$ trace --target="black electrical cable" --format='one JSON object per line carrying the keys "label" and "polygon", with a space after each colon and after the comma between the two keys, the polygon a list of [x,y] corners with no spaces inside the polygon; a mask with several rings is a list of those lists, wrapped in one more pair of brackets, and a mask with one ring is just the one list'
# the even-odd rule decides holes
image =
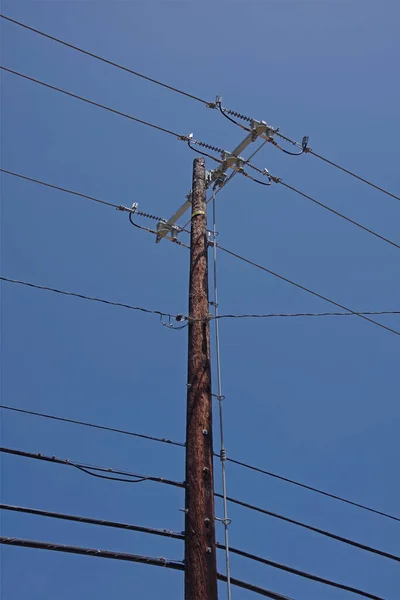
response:
{"label": "black electrical cable", "polygon": [[[227,500],[232,503],[243,507],[266,515],[303,528],[316,533],[362,550],[384,557],[397,562],[400,562],[400,557],[384,551],[375,548],[335,534],[290,518],[242,501],[228,497]],[[217,493],[214,495],[219,498],[223,498],[221,494]]]}
{"label": "black electrical cable", "polygon": [[88,296],[81,294],[62,290],[50,287],[5,277],[0,275],[0,281],[21,285],[62,295],[69,296],[113,306],[120,307],[132,310],[156,315],[163,317],[164,316],[172,318],[176,318],[176,315],[159,311],[112,301],[106,300],[101,298]]}
{"label": "black electrical cable", "polygon": [[[70,423],[92,428],[130,436],[184,448],[186,443],[174,441],[167,438],[161,438],[110,427],[98,425],[78,420],[65,418],[20,408],[0,404],[0,409],[58,421]],[[235,459],[227,457],[227,461],[250,470],[257,472],[299,487],[339,501],[398,522],[400,522],[400,518],[390,514],[347,499],[283,476],[257,467]],[[216,452],[213,456],[220,457]]]}
{"label": "black electrical cable", "polygon": [[[51,457],[40,454],[36,454],[10,448],[0,447],[0,452],[27,458],[40,460],[56,464],[70,466],[75,468],[80,467],[113,475],[120,475],[131,478],[146,477],[146,481],[160,483],[181,488],[185,488],[185,483],[158,477],[150,476],[144,476],[140,474],[108,468],[94,466],[55,457]],[[227,501],[272,517],[301,527],[319,534],[352,546],[395,561],[400,562],[400,557],[372,547],[312,526],[247,503],[233,498],[228,497]],[[214,493],[217,498],[224,498],[220,493]]]}
{"label": "black electrical cable", "polygon": [[126,476],[124,480],[120,479],[119,481],[131,482],[131,477],[133,482],[135,479],[142,478],[147,481],[156,483],[160,483],[176,487],[183,488],[185,487],[185,483],[158,477],[150,476],[144,476],[140,474],[110,468],[100,467],[76,461],[72,461],[68,459],[63,459],[52,456],[52,457],[44,455],[40,453],[32,453],[4,447],[0,447],[0,452],[21,457],[32,459],[73,467],[85,471],[85,469],[92,471],[96,471],[107,474],[111,480],[117,480],[109,476],[114,475],[119,475]]}
{"label": "black electrical cable", "polygon": [[60,88],[44,82],[38,79],[28,76],[17,71],[8,68],[0,64],[0,69],[4,71],[38,84],[53,90],[82,101],[86,103],[100,108],[128,119],[171,135],[181,140],[186,140],[186,137],[167,129],[135,117],[94,101],[88,99]]}
{"label": "black electrical cable", "polygon": [[309,195],[288,184],[282,180],[278,178],[277,182],[287,188],[301,196],[309,200],[315,204],[336,215],[366,232],[372,235],[396,248],[400,250],[400,245],[386,237],[376,232],[354,220],[348,217],[342,213],[317,200]]}
{"label": "black electrical cable", "polygon": [[297,481],[260,468],[238,460],[227,457],[227,461],[237,465],[248,469],[291,484],[296,486],[333,499],[338,500],[344,503],[390,519],[395,521],[400,522],[400,518],[367,506],[347,499],[334,494]]}
{"label": "black electrical cable", "polygon": [[101,430],[125,435],[158,442],[181,447],[185,447],[184,443],[173,441],[169,439],[156,437],[121,429],[104,426],[78,420],[61,417],[19,408],[9,406],[1,404],[0,409],[7,410],[19,413],[26,414],[43,418],[64,422]]}
{"label": "black electrical cable", "polygon": [[[30,540],[1,536],[0,539],[0,544],[37,549],[46,550],[110,559],[139,563],[162,567],[182,571],[184,571],[185,567],[182,561],[174,561],[167,559],[136,555],[132,554],[87,548]],[[233,585],[237,586],[273,600],[292,600],[292,599],[275,592],[265,589],[237,579],[232,578],[231,581]],[[225,575],[221,574],[217,574],[218,579],[222,581],[226,581]]]}
{"label": "black electrical cable", "polygon": [[261,270],[287,283],[335,306],[344,310],[369,322],[396,335],[400,336],[400,332],[376,321],[361,313],[353,311],[347,307],[320,294],[277,273],[259,264],[217,244],[217,246],[220,250]]}
{"label": "black electrical cable", "polygon": [[[0,504],[0,509],[20,513],[81,523],[138,532],[181,540],[185,539],[184,532],[176,532],[165,529],[159,529],[151,528],[118,522],[91,518],[24,507],[6,504]],[[366,592],[354,587],[343,584],[302,571],[274,561],[269,560],[241,550],[236,548],[229,548],[232,553],[283,571],[329,586],[351,592],[372,600],[384,600],[380,597]],[[216,545],[217,549],[225,550],[225,545],[218,543]]]}
{"label": "black electrical cable", "polygon": [[131,74],[143,79],[190,98],[202,103],[208,106],[210,103],[203,99],[155,79],[133,70],[127,67],[96,54],[81,48],[42,31],[27,25],[10,17],[0,13],[0,17],[4,19],[28,30],[79,52]]}

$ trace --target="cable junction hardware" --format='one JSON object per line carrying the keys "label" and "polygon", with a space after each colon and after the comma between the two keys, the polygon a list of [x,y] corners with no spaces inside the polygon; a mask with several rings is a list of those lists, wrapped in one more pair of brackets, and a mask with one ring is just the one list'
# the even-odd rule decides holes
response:
{"label": "cable junction hardware", "polygon": [[[235,172],[239,172],[244,174],[243,167],[248,164],[248,160],[244,159],[241,155],[247,147],[261,137],[267,141],[271,141],[275,131],[264,121],[251,120],[250,128],[246,128],[248,133],[244,139],[231,152],[197,141],[193,139],[193,134],[187,135],[188,143],[191,148],[193,144],[220,153],[222,159],[218,159],[209,155],[206,156],[221,163],[218,168],[207,172],[207,180],[206,185],[208,190],[215,183],[217,188],[222,187],[225,183],[227,179],[227,172],[230,168]],[[191,206],[191,190],[186,196],[186,200],[167,221],[159,221],[157,228],[157,234],[156,242],[159,242],[168,235],[177,235],[176,228],[177,221],[188,211]],[[263,171],[259,171],[270,180],[269,174],[267,170]],[[221,99],[217,96],[217,102]]]}

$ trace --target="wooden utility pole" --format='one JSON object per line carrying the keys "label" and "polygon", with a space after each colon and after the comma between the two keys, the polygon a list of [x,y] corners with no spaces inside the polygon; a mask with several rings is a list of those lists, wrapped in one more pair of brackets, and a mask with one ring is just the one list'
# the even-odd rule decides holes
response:
{"label": "wooden utility pole", "polygon": [[195,158],[193,165],[191,236],[189,298],[189,318],[187,412],[186,445],[185,558],[185,600],[218,600],[217,582],[214,507],[212,420],[209,313],[208,274],[208,250],[206,205],[206,179],[205,162],[203,158]]}

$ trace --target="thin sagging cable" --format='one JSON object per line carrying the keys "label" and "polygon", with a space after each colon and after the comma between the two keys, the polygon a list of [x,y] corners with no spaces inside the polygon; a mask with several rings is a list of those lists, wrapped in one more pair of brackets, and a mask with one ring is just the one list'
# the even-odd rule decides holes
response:
{"label": "thin sagging cable", "polygon": [[[195,100],[205,105],[210,108],[217,108],[218,104],[206,100],[138,72],[127,67],[98,55],[39,30],[5,15],[0,14],[0,17],[33,32],[58,43],[117,68],[187,97]],[[330,160],[308,148],[296,154],[310,153],[316,157],[350,175],[383,193],[400,201],[400,197],[379,186]],[[251,123],[252,119],[229,109],[223,108],[224,117],[230,113]],[[276,135],[296,146],[302,149],[302,145],[277,131]],[[242,128],[246,128],[232,119],[231,120],[237,125]],[[282,148],[280,148],[283,152],[290,153]],[[266,142],[272,140],[265,140]]]}
{"label": "thin sagging cable", "polygon": [[259,473],[279,480],[310,491],[355,507],[395,521],[400,522],[400,518],[385,512],[372,508],[360,503],[355,502],[337,495],[300,482],[283,476],[273,472],[265,470],[250,464],[234,459],[228,457],[227,461],[237,465]]}
{"label": "thin sagging cable", "polygon": [[155,79],[133,70],[116,62],[86,50],[78,46],[46,33],[3,14],[0,14],[0,17],[10,22],[39,35],[63,45],[90,57],[94,58],[104,63],[136,76],[187,97],[195,100],[208,106],[210,103],[201,98]]}
{"label": "thin sagging cable", "polygon": [[178,139],[185,141],[187,136],[183,136],[160,126],[138,118],[126,113],[117,110],[97,102],[90,100],[86,98],[45,82],[4,66],[0,64],[0,69],[4,71],[25,79],[68,96],[79,100],[107,111],[118,115],[138,123],[163,132],[173,136]]}
{"label": "thin sagging cable", "polygon": [[[162,558],[158,558],[118,552],[88,548],[31,540],[1,536],[0,543],[5,545],[61,552],[101,558],[118,560],[145,564],[167,568],[181,571],[185,571],[184,562]],[[294,600],[286,596],[280,594],[240,580],[234,579],[232,583],[237,586],[273,600]],[[217,578],[222,581],[226,581],[225,575],[217,574]]]}
{"label": "thin sagging cable", "polygon": [[4,510],[14,512],[39,516],[55,519],[94,525],[97,526],[132,531],[170,538],[173,539],[184,540],[184,532],[176,532],[166,529],[152,528],[131,524],[124,523],[117,521],[113,521],[107,520],[55,512],[51,511],[11,505],[2,503],[0,506],[0,510]]}
{"label": "thin sagging cable", "polygon": [[[3,510],[55,519],[94,525],[102,527],[112,528],[136,532],[179,540],[185,540],[184,532],[176,532],[166,529],[151,528],[130,524],[101,519],[97,519],[50,511],[30,508],[6,504],[0,504],[0,509]],[[369,593],[354,587],[343,584],[297,569],[288,566],[244,551],[236,548],[231,548],[231,552],[248,559],[297,576],[338,589],[344,590],[372,600],[384,600],[380,597]],[[225,546],[217,542],[216,547],[221,550],[225,550]]]}
{"label": "thin sagging cable", "polygon": [[[390,514],[353,501],[320,489],[263,469],[235,459],[227,457],[227,461],[242,467],[271,477],[330,498],[387,518],[395,521],[400,522],[400,517],[395,516]],[[111,432],[135,437],[181,447],[185,448],[185,443],[181,442],[173,441],[167,438],[161,438],[115,428],[95,424],[34,411],[0,404],[0,409],[47,419],[59,421]],[[213,394],[214,398],[218,399],[218,394]],[[214,456],[219,459],[219,454],[215,453]]]}
{"label": "thin sagging cable", "polygon": [[[184,483],[164,478],[144,475],[121,470],[97,466],[67,459],[44,455],[40,453],[32,453],[20,450],[4,447],[0,447],[0,453],[3,453],[16,456],[43,461],[55,464],[69,466],[83,471],[87,470],[104,473],[108,475],[110,480],[123,481],[129,483],[132,479],[132,482],[136,483],[135,479],[139,479],[143,481],[166,484],[167,485],[182,488],[186,487]],[[120,475],[125,477],[127,479],[118,479],[111,477],[114,475]]]}
{"label": "thin sagging cable", "polygon": [[[400,556],[389,553],[373,547],[327,531],[279,514],[246,502],[234,498],[228,497],[227,501],[242,507],[271,517],[305,529],[326,537],[330,538],[345,544],[370,553],[392,560],[396,562],[400,562]],[[221,494],[215,492],[215,496],[219,498],[223,498]]]}
{"label": "thin sagging cable", "polygon": [[[106,206],[115,208],[116,210],[129,213],[131,224],[140,229],[157,236],[157,231],[140,225],[131,221],[131,215],[134,214],[138,216],[154,220],[160,221],[164,220],[162,218],[139,210],[126,207],[122,205],[119,205],[91,196],[65,188],[53,184],[29,177],[25,175],[0,168],[0,172],[31,182],[53,189],[92,201]],[[168,237],[164,237],[169,241],[174,243],[174,244],[188,248],[186,244],[178,240]],[[181,232],[185,230],[180,228]]]}
{"label": "thin sagging cable", "polygon": [[[270,174],[271,181],[281,185],[310,201],[321,208],[322,208],[355,226],[360,229],[398,249],[400,249],[400,245],[386,237],[363,225],[357,221],[334,209],[311,196],[288,184],[279,177],[273,176]],[[248,166],[260,173],[260,174],[265,175],[266,173],[257,167],[248,162]],[[253,179],[259,183],[263,183],[257,180]]]}
{"label": "thin sagging cable", "polygon": [[59,186],[40,180],[18,173],[6,169],[0,168],[0,172],[10,175],[17,178],[38,184],[42,186],[60,191],[107,206],[114,208],[119,211],[123,211],[143,217],[158,221],[162,221],[162,218],[139,210],[130,208],[103,200],[98,198]]}
{"label": "thin sagging cable", "polygon": [[309,195],[288,184],[281,179],[277,179],[278,183],[290,190],[312,202],[320,207],[341,218],[362,230],[385,242],[398,249],[400,249],[400,245],[386,237],[365,226],[351,218],[321,202]]}
{"label": "thin sagging cable", "polygon": [[[0,276],[0,281],[22,285],[32,288],[91,301],[99,302],[103,304],[143,312],[181,321],[188,318],[181,314],[174,315],[169,313],[165,313],[161,311],[153,310],[117,302],[97,297],[93,297],[73,292],[70,292],[50,287],[5,277]],[[365,315],[399,315],[400,311],[360,311],[358,312],[341,312],[301,313],[279,313],[257,314],[245,314],[239,315],[230,314],[214,316],[209,320],[234,319],[254,319],[277,318],[304,317],[323,317],[336,316],[334,317]],[[178,327],[174,326],[173,329],[180,329],[186,326]],[[189,247],[182,243],[183,247]],[[172,327],[171,323],[168,327]]]}
{"label": "thin sagging cable", "polygon": [[217,394],[219,410],[220,440],[220,451],[221,473],[223,497],[223,520],[225,544],[225,559],[227,587],[227,599],[231,600],[231,579],[229,549],[229,532],[228,530],[230,521],[228,517],[227,494],[226,469],[226,451],[224,439],[223,414],[223,402],[221,368],[219,330],[219,320],[218,322],[219,311],[217,277],[217,248],[216,241],[217,237],[216,220],[216,212],[215,189],[214,187],[213,192],[212,210],[213,220],[213,301],[215,325],[215,340],[216,354],[217,376]]}
{"label": "thin sagging cable", "polygon": [[356,312],[341,304],[300,284],[273,271],[257,263],[223,247],[219,243],[217,245],[222,251],[275,277],[289,284],[333,305],[343,310],[361,318],[375,325],[396,335],[400,336],[400,332],[374,320],[362,313]]}
{"label": "thin sagging cable", "polygon": [[138,438],[181,447],[185,448],[185,443],[174,441],[167,438],[162,438],[143,434],[126,430],[100,425],[78,420],[66,418],[16,407],[13,407],[1,404],[0,409],[39,417],[83,426],[90,428],[121,434]]}
{"label": "thin sagging cable", "polygon": [[[304,150],[297,154],[310,154],[353,177],[360,181],[377,190],[397,200],[400,200],[400,196],[397,195],[382,187],[375,184],[369,180],[332,161],[309,148],[304,149],[303,145],[296,141],[284,135],[278,129],[274,131],[276,135],[300,149]],[[225,116],[231,114],[250,123],[253,119],[226,108],[223,109]],[[267,140],[277,146],[276,142],[274,143],[273,137]],[[239,123],[235,123],[240,127],[246,128]],[[279,146],[277,147],[287,153],[289,153]]]}
{"label": "thin sagging cable", "polygon": [[177,315],[173,315],[169,313],[126,304],[95,297],[88,296],[81,294],[50,287],[10,278],[0,276],[0,281],[21,285],[40,290],[77,298],[100,303],[112,306],[128,309],[135,311],[144,312],[142,313],[157,315],[163,317],[170,317],[171,319],[175,319]]}
{"label": "thin sagging cable", "polygon": [[[150,476],[146,476],[136,473],[91,465],[67,459],[61,459],[54,456],[50,457],[42,454],[37,454],[10,448],[0,447],[0,453],[4,453],[16,456],[43,461],[55,464],[68,466],[76,468],[82,467],[85,469],[108,474],[111,481],[122,481],[128,483],[133,481],[138,478],[151,482],[158,483],[185,489],[185,483],[159,477]],[[332,533],[267,510],[234,498],[227,497],[227,501],[291,524],[296,525],[319,534],[349,545],[395,561],[400,563],[400,557],[341,536]],[[122,480],[111,476],[121,475],[126,478]],[[223,499],[223,495],[215,492],[215,497]],[[133,479],[131,481],[127,479],[128,477]]]}

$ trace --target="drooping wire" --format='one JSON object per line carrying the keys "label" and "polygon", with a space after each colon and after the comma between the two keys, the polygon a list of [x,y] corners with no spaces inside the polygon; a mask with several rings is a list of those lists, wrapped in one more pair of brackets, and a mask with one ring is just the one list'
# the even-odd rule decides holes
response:
{"label": "drooping wire", "polygon": [[[396,562],[400,562],[400,556],[395,555],[358,542],[350,539],[307,524],[265,509],[257,506],[228,496],[227,501],[242,507],[271,517],[308,530],[318,534],[335,540],[345,544],[380,556],[392,560]],[[222,498],[222,494],[215,493],[216,497]]]}
{"label": "drooping wire", "polygon": [[257,263],[221,246],[218,243],[217,246],[224,252],[273,276],[287,283],[331,304],[365,320],[400,337],[400,332],[376,321],[361,313],[353,311],[347,307],[302,285],[267,268]]}
{"label": "drooping wire", "polygon": [[0,17],[19,26],[65,46],[110,65],[126,72],[170,90],[182,95],[188,97],[209,106],[208,101],[172,86],[133,70],[127,67],[86,50],[37,29],[27,25],[8,16],[0,14]]}
{"label": "drooping wire", "polygon": [[[395,199],[400,201],[400,196],[396,195],[384,188],[373,183],[365,178],[334,162],[312,150],[307,144],[304,149],[304,145],[280,133],[279,129],[274,129],[274,134],[302,150],[299,154],[307,153],[314,156],[351,176],[377,190]],[[253,119],[224,107],[223,113],[227,118],[230,113],[250,123]],[[288,154],[293,154],[279,146],[273,138],[267,140],[284,152]],[[231,119],[237,126],[244,128],[244,126]]]}
{"label": "drooping wire", "polygon": [[[36,454],[24,451],[4,447],[0,447],[0,452],[16,456],[43,461],[59,465],[69,466],[74,468],[81,467],[110,475],[110,481],[119,481],[111,475],[120,475],[126,478],[131,478],[135,479],[145,477],[147,481],[185,489],[185,482],[181,482],[154,476],[146,476],[136,473],[91,465],[83,463],[41,454]],[[340,542],[357,548],[395,561],[400,563],[400,557],[392,554],[338,535],[273,512],[231,497],[227,497],[227,501],[240,506],[285,522],[298,526]],[[219,493],[215,493],[215,497],[223,499],[223,495]],[[131,482],[124,479],[123,482]],[[232,577],[231,584],[234,585]]]}
{"label": "drooping wire", "polygon": [[[3,510],[55,519],[63,520],[93,525],[103,527],[120,529],[180,540],[185,540],[184,532],[176,532],[166,529],[161,529],[145,527],[132,524],[92,518],[44,510],[30,508],[6,504],[0,504],[0,509]],[[238,555],[282,571],[332,587],[357,594],[360,596],[374,600],[383,600],[382,598],[359,589],[343,584],[300,570],[285,565],[244,551],[236,548],[230,548],[231,553]],[[217,549],[225,550],[225,545],[218,543],[216,545]]]}
{"label": "drooping wire", "polygon": [[326,205],[307,194],[288,184],[281,179],[277,179],[277,183],[278,183],[290,190],[303,197],[309,200],[315,204],[323,208],[331,213],[336,215],[366,232],[400,250],[400,245],[386,237],[361,224],[353,219]]}
{"label": "drooping wire", "polygon": [[[125,561],[145,564],[167,568],[175,570],[184,571],[185,567],[183,561],[175,561],[163,558],[158,558],[111,551],[88,548],[31,540],[1,536],[0,539],[0,544],[44,550],[54,551],[87,556]],[[232,584],[239,587],[256,593],[262,596],[275,600],[293,600],[293,599],[283,595],[237,579],[232,579]],[[226,581],[226,576],[218,573],[217,578],[221,581]]]}
{"label": "drooping wire", "polygon": [[157,310],[153,310],[142,307],[135,306],[113,301],[108,300],[96,297],[93,297],[77,293],[58,289],[52,287],[39,285],[37,284],[0,276],[0,280],[10,283],[26,286],[32,288],[50,292],[58,294],[77,298],[109,305],[142,312],[144,313],[157,315],[161,317],[165,316],[175,319],[177,315],[173,315],[170,313],[162,312]]}
{"label": "drooping wire", "polygon": [[38,84],[58,92],[74,98],[107,111],[144,125],[171,135],[181,140],[186,140],[186,137],[170,130],[138,118],[128,114],[91,100],[58,87],[52,85],[35,78],[26,75],[1,65],[0,64],[0,69],[4,71]]}
{"label": "drooping wire", "polygon": [[217,387],[219,414],[220,436],[220,451],[221,473],[223,497],[223,518],[225,545],[225,556],[227,587],[227,599],[231,600],[231,579],[229,549],[229,527],[230,521],[228,517],[227,494],[226,469],[226,451],[224,439],[223,412],[223,403],[224,397],[222,393],[221,363],[220,352],[219,325],[218,317],[219,315],[219,306],[217,280],[217,246],[216,242],[217,238],[216,217],[215,186],[213,186],[212,213],[213,217],[213,302],[215,325],[215,341],[216,355],[217,377]]}
{"label": "drooping wire", "polygon": [[185,443],[181,442],[173,441],[167,438],[162,438],[139,433],[117,428],[109,427],[78,420],[66,418],[16,407],[13,407],[1,404],[0,409],[16,412],[53,420],[79,425],[87,427],[111,432],[153,441],[181,447],[185,448]]}
{"label": "drooping wire", "polygon": [[[181,488],[185,487],[184,482],[180,482],[159,477],[149,476],[145,476],[141,474],[133,473],[126,471],[109,468],[101,467],[67,459],[63,459],[53,456],[49,456],[38,453],[37,454],[15,449],[4,447],[0,447],[0,452],[11,455],[48,462],[50,463],[72,467],[78,469],[87,474],[94,475],[86,471],[94,471],[107,474],[109,476],[103,478],[113,481],[132,483],[141,482],[136,480],[140,480],[164,484]],[[123,475],[125,479],[113,477],[113,475]]]}
{"label": "drooping wire", "polygon": [[[231,114],[250,123],[253,119],[237,112],[225,108],[222,110],[218,103],[212,103],[194,95],[164,83],[110,60],[83,49],[79,47],[23,23],[0,13],[0,17],[6,20],[42,36],[110,65],[175,92],[200,102],[210,108],[219,108],[223,115],[241,128],[246,129],[243,125],[230,118],[228,115]],[[400,197],[377,185],[332,161],[331,161],[308,148],[299,153],[307,152],[350,175],[383,193],[388,195],[400,201]],[[301,149],[302,145],[282,134],[276,129],[276,135]],[[293,154],[274,143],[279,149],[288,154]]]}
{"label": "drooping wire", "polygon": [[[130,436],[184,448],[186,443],[171,440],[167,438],[161,438],[121,429],[109,427],[78,420],[66,418],[48,414],[21,408],[0,404],[0,409],[33,416],[87,427]],[[242,467],[293,485],[339,501],[398,522],[400,522],[400,517],[378,510],[331,493],[284,476],[229,457],[226,457],[227,461]],[[219,458],[219,454],[215,452],[214,457]],[[213,394],[214,398],[218,399],[218,394]]]}
{"label": "drooping wire", "polygon": [[400,522],[400,518],[390,514],[347,499],[332,493],[324,491],[320,489],[283,476],[249,464],[232,458],[227,458],[228,461],[237,465],[259,473],[293,485],[324,496],[367,511],[395,521]]}
{"label": "drooping wire", "polygon": [[[187,316],[180,314],[174,315],[160,311],[149,309],[112,301],[97,297],[92,297],[77,293],[65,291],[50,287],[5,277],[0,275],[0,281],[22,285],[32,288],[91,301],[99,302],[107,305],[154,314],[159,316],[162,324],[168,328],[179,330],[187,327],[188,322],[181,326],[172,325],[172,320],[179,321],[183,320],[188,321]],[[400,310],[393,310],[391,311],[368,311],[346,312],[285,313],[249,314],[234,314],[218,315],[217,320],[228,319],[255,319],[278,318],[320,317],[336,317],[370,315],[396,315],[400,314]],[[173,242],[188,248],[187,244],[177,241]],[[162,322],[163,317],[169,318],[169,323]],[[209,320],[216,320],[215,316]]]}

